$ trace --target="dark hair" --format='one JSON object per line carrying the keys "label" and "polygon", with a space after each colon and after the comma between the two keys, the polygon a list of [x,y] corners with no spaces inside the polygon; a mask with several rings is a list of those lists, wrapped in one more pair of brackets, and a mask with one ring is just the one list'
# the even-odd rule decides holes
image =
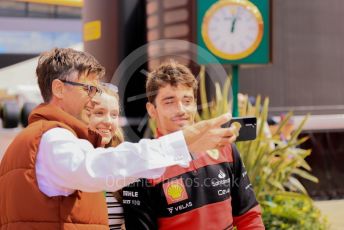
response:
{"label": "dark hair", "polygon": [[39,56],[38,64],[36,70],[37,77],[38,79],[38,83],[44,102],[50,102],[52,95],[52,83],[54,79],[68,80],[72,73],[77,73],[78,78],[82,75],[88,76],[90,74],[96,74],[100,78],[104,77],[105,71],[103,66],[91,55],[85,52],[78,51],[68,48],[55,48],[51,50],[43,53]]}
{"label": "dark hair", "polygon": [[148,76],[146,83],[146,91],[147,97],[149,102],[154,104],[157,93],[160,88],[169,85],[176,87],[179,85],[184,85],[184,86],[192,88],[194,92],[195,99],[197,94],[198,85],[197,81],[194,76],[191,72],[190,69],[183,65],[173,62],[169,63],[165,63],[161,64],[158,68],[152,71]]}

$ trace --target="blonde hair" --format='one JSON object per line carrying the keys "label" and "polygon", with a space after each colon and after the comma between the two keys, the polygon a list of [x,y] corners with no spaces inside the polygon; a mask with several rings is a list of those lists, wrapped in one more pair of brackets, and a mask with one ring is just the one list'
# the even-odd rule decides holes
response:
{"label": "blonde hair", "polygon": [[[119,99],[118,90],[116,86],[112,84],[108,83],[100,83],[99,87],[102,91],[102,93],[105,93],[111,96],[114,96],[118,102],[119,105]],[[123,131],[121,127],[117,127],[115,134],[109,143],[104,146],[107,147],[114,147],[118,145],[123,142],[124,142],[124,136]],[[120,108],[120,105],[119,106]]]}
{"label": "blonde hair", "polygon": [[[120,110],[119,97],[118,93],[118,89],[116,86],[109,83],[102,83],[104,82],[100,83],[98,87],[102,92],[102,94],[105,93],[110,96],[111,96],[115,97],[118,102],[119,108]],[[124,142],[124,136],[123,131],[121,127],[117,127],[114,135],[111,139],[110,142],[105,145],[106,149],[108,147],[115,147],[123,142]],[[110,193],[121,203],[122,203],[123,197],[121,191],[120,193],[121,189],[117,191]]]}

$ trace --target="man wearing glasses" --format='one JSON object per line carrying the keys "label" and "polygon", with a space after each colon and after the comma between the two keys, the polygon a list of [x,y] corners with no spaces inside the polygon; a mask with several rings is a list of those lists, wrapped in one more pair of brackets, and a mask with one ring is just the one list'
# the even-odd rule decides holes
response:
{"label": "man wearing glasses", "polygon": [[123,143],[115,148],[98,148],[102,137],[94,131],[88,130],[86,125],[80,121],[82,112],[85,107],[92,107],[90,100],[95,94],[100,92],[97,86],[99,80],[104,74],[104,68],[89,54],[69,49],[54,49],[41,55],[36,70],[40,89],[44,102],[33,110],[29,118],[29,126],[19,133],[6,151],[0,165],[0,228],[13,229],[108,229],[107,211],[104,197],[102,191],[115,191],[135,181],[139,178],[155,178],[162,175],[166,167],[173,165],[187,166],[191,160],[189,152],[200,152],[233,142],[236,137],[230,129],[223,129],[219,126],[230,119],[230,115],[224,115],[215,119],[202,122],[156,140],[142,140],[138,143]]}

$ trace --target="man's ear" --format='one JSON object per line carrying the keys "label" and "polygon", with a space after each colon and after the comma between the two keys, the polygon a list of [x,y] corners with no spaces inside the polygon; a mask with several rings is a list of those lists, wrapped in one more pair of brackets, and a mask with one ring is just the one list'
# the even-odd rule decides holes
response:
{"label": "man's ear", "polygon": [[61,81],[57,79],[54,79],[52,83],[52,96],[53,96],[59,99],[62,99],[64,95],[64,83]]}
{"label": "man's ear", "polygon": [[147,102],[146,105],[146,109],[149,115],[152,119],[155,119],[156,117],[156,110],[155,105],[149,102]]}

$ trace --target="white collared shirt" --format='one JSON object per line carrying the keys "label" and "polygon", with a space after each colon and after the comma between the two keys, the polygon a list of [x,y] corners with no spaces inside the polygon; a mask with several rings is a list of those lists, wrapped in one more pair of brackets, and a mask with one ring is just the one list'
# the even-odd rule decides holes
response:
{"label": "white collared shirt", "polygon": [[166,167],[177,164],[187,168],[191,160],[182,131],[179,131],[154,140],[144,139],[137,143],[124,142],[115,148],[94,148],[90,142],[86,140],[77,138],[73,133],[66,129],[60,128],[54,128],[43,133],[39,146],[36,162],[36,172],[39,189],[49,197],[62,195],[67,196],[71,194],[76,190],[87,192],[115,191],[135,181],[139,178],[156,178],[160,176],[164,173]]}

